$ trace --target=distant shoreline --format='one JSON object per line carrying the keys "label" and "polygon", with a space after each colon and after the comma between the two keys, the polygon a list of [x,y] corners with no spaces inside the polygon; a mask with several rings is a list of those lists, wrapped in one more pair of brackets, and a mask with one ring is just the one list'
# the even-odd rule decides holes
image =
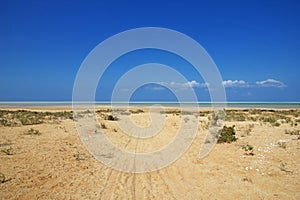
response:
{"label": "distant shoreline", "polygon": [[[141,107],[158,106],[174,108],[177,108],[181,106],[187,108],[197,107],[202,108],[222,107],[223,108],[257,108],[261,109],[266,108],[271,109],[269,108],[280,109],[300,109],[300,102],[228,102],[224,103],[220,102],[215,103],[207,102],[200,102],[196,103],[192,102],[184,102],[180,103],[176,102],[129,102],[130,107]],[[0,102],[0,109],[11,108],[55,108],[53,107],[60,108],[65,108],[72,109],[72,101],[35,101],[37,102],[29,101],[19,101],[21,102],[13,101],[9,102],[9,101]],[[109,107],[112,105],[118,107],[127,107],[128,103],[124,102],[117,102],[112,104],[111,102],[95,102],[95,107]],[[89,102],[80,102],[79,105],[89,105]]]}

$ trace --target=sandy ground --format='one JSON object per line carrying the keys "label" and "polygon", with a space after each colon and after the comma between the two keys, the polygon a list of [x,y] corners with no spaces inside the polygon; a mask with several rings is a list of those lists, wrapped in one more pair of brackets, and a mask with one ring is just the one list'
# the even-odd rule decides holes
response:
{"label": "sandy ground", "polygon": [[[0,173],[5,176],[0,185],[0,199],[7,199],[159,199],[300,199],[300,144],[299,135],[286,134],[285,130],[300,130],[300,124],[296,123],[299,117],[292,117],[293,123],[285,123],[279,118],[280,126],[276,126],[262,121],[225,121],[226,126],[235,125],[236,135],[238,140],[229,144],[217,144],[210,154],[203,159],[199,159],[198,155],[210,121],[208,115],[197,117],[200,125],[192,145],[182,157],[170,165],[158,171],[139,174],[120,172],[107,167],[95,159],[84,146],[77,133],[74,121],[69,119],[33,125],[27,125],[12,127],[0,126]],[[166,123],[160,133],[148,140],[133,139],[122,132],[117,121],[110,121],[99,118],[100,122],[106,125],[105,133],[111,141],[122,149],[130,151],[146,152],[156,150],[165,145],[175,136],[179,126],[181,118],[189,115],[182,116],[170,113],[166,114]],[[142,127],[150,124],[149,113],[141,113],[131,114],[131,119],[137,124]],[[254,146],[253,155],[247,155],[242,146],[247,144]],[[30,135],[26,134],[30,128],[40,131],[40,135]],[[38,108],[44,111],[48,108]],[[9,153],[4,152],[9,148]],[[54,112],[54,108],[49,109]]]}

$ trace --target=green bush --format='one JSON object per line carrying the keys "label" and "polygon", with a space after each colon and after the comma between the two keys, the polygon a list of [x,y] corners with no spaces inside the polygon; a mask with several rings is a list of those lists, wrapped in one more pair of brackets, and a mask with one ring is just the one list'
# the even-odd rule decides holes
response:
{"label": "green bush", "polygon": [[230,143],[235,141],[238,139],[235,136],[236,132],[235,134],[235,125],[234,125],[230,127],[224,126],[219,132],[219,137],[217,143]]}
{"label": "green bush", "polygon": [[253,150],[254,152],[254,147],[248,144],[247,145],[243,145],[242,148],[243,149],[245,150],[245,155],[249,155],[253,156],[254,154]]}
{"label": "green bush", "polygon": [[39,135],[42,133],[38,132],[40,131],[32,128],[31,128],[26,132],[24,133],[27,135]]}

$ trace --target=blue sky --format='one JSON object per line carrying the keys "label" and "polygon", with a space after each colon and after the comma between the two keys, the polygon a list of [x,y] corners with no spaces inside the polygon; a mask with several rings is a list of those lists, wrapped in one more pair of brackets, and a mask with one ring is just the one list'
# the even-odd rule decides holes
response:
{"label": "blue sky", "polygon": [[[242,1],[155,1],[47,1],[15,1],[1,0],[0,8],[0,101],[7,101],[50,101],[54,100],[63,101],[71,100],[73,85],[77,72],[83,60],[94,47],[112,35],[129,29],[141,27],[163,27],[176,30],[189,36],[201,44],[211,56],[218,67],[223,79],[228,101],[300,101],[300,62],[299,58],[300,52],[300,3],[296,1],[279,1],[275,0],[263,1],[248,0]],[[132,99],[141,101],[148,100],[169,101],[177,100],[173,93],[164,87],[173,82],[173,86],[183,93],[186,85],[192,85],[200,101],[209,101],[209,95],[202,78],[194,73],[193,69],[186,61],[166,52],[151,50],[146,50],[141,52],[137,51],[124,56],[114,62],[100,81],[95,100],[109,100],[114,84],[123,74],[135,65],[150,62],[164,63],[171,65],[185,75],[188,82],[184,83],[169,79],[161,86],[153,84],[141,87],[133,94]]]}

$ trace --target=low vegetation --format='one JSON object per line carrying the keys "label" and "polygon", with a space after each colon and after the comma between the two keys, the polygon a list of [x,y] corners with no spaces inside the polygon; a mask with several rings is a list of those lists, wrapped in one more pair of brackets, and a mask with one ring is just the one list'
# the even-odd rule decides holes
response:
{"label": "low vegetation", "polygon": [[235,131],[235,127],[234,125],[229,127],[225,126],[219,131],[219,135],[217,143],[230,143],[235,141],[238,139],[234,136],[236,135]]}
{"label": "low vegetation", "polygon": [[110,114],[106,114],[108,115],[104,115],[103,117],[105,120],[116,121],[118,120],[118,117],[114,116]]}
{"label": "low vegetation", "polygon": [[24,110],[18,110],[14,111],[10,110],[0,110],[0,126],[7,126],[12,127],[26,125],[32,125],[44,123],[54,121],[59,121],[65,119],[73,119],[73,113],[72,111],[66,112],[68,111],[60,112],[40,112]]}
{"label": "low vegetation", "polygon": [[40,135],[41,134],[39,130],[31,128],[25,132],[25,135]]}
{"label": "low vegetation", "polygon": [[245,152],[244,155],[251,156],[255,155],[254,154],[254,147],[248,144],[244,145],[243,144],[242,148]]}
{"label": "low vegetation", "polygon": [[199,114],[200,117],[204,117],[209,115],[211,112],[212,111],[200,111]]}
{"label": "low vegetation", "polygon": [[128,111],[132,114],[136,114],[143,113],[145,112],[141,109],[132,109]]}
{"label": "low vegetation", "polygon": [[103,129],[107,129],[107,126],[103,123],[101,123],[101,128]]}
{"label": "low vegetation", "polygon": [[287,147],[287,146],[286,142],[282,141],[280,141],[277,143],[280,148],[286,149]]}
{"label": "low vegetation", "polygon": [[12,180],[12,178],[6,178],[6,176],[2,173],[0,171],[0,184],[2,184]]}
{"label": "low vegetation", "polygon": [[[261,122],[265,124],[269,124],[272,126],[277,127],[282,125],[283,124],[289,124],[294,127],[298,126],[297,125],[300,120],[296,117],[300,117],[300,110],[298,109],[283,110],[263,109],[242,109],[244,110],[236,109],[229,109],[231,110],[226,110],[226,115],[225,120],[228,121],[238,121],[236,122],[244,121],[248,121]],[[297,119],[292,119],[295,118]]]}
{"label": "low vegetation", "polygon": [[226,113],[225,120],[228,121],[246,121],[247,117],[247,113],[241,112],[243,111],[231,110],[227,110]]}
{"label": "low vegetation", "polygon": [[281,160],[280,163],[279,169],[284,172],[286,172],[291,174],[294,172],[292,171],[287,169],[287,163],[283,163]]}
{"label": "low vegetation", "polygon": [[172,110],[167,110],[159,112],[162,114],[167,114],[180,115],[181,113],[181,111],[177,109],[170,109]]}
{"label": "low vegetation", "polygon": [[117,119],[119,118],[111,113],[113,111],[110,109],[100,109],[102,110],[97,110],[96,112],[101,118],[105,120],[115,121],[119,120]]}
{"label": "low vegetation", "polygon": [[10,148],[3,149],[0,151],[6,154],[7,155],[13,155],[13,151],[12,147],[8,147]]}
{"label": "low vegetation", "polygon": [[111,113],[112,111],[112,109],[108,108],[104,109],[100,109],[95,112],[99,114],[102,113]]}
{"label": "low vegetation", "polygon": [[294,135],[300,135],[300,130],[285,130],[285,134]]}

